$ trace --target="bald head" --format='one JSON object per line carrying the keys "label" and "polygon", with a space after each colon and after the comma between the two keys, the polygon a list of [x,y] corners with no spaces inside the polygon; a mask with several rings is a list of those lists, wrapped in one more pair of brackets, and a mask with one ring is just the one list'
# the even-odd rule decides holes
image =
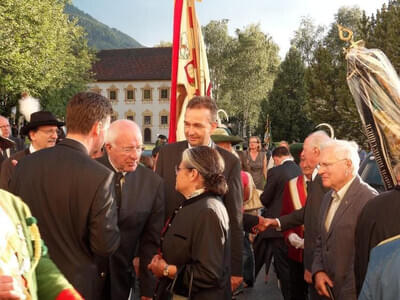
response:
{"label": "bald head", "polygon": [[117,120],[111,124],[107,132],[105,143],[105,149],[114,168],[121,172],[130,172],[135,170],[139,162],[142,150],[142,137],[140,128],[135,122],[128,120]]}

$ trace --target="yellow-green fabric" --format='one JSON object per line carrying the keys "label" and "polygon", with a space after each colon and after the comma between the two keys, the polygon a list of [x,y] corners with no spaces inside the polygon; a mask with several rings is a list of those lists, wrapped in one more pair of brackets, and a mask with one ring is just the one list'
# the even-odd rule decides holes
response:
{"label": "yellow-green fabric", "polygon": [[[28,255],[31,262],[31,270],[24,273],[24,275],[32,300],[54,300],[62,290],[72,288],[72,287],[46,253],[47,252],[46,247],[42,247],[42,254],[35,268],[33,260],[34,252],[31,234],[27,221],[32,219],[30,211],[26,204],[19,198],[3,190],[0,190],[0,205],[6,212],[16,227],[20,226],[24,234],[28,253],[18,253],[18,259],[23,260]],[[21,249],[25,247],[20,247]]]}

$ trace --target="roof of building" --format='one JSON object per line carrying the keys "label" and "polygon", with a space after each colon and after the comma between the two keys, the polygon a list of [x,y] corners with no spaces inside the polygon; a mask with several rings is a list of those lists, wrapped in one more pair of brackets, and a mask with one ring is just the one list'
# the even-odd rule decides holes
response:
{"label": "roof of building", "polygon": [[97,53],[97,60],[93,66],[92,70],[97,81],[115,81],[160,80],[171,80],[171,65],[172,47],[160,47],[158,48],[142,48],[122,49],[102,50]]}

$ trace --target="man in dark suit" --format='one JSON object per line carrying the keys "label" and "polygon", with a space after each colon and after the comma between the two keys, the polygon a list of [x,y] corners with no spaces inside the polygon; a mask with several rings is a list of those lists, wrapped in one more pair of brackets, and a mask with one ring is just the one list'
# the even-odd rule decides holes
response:
{"label": "man in dark suit", "polygon": [[321,205],[319,226],[320,232],[316,241],[312,269],[312,273],[315,280],[315,288],[321,296],[329,297],[327,285],[331,288],[335,299],[344,300],[356,300],[355,276],[354,271],[355,247],[355,229],[358,217],[367,201],[378,193],[362,180],[357,174],[360,160],[358,154],[357,144],[341,140],[333,140],[322,146],[321,152],[319,173],[321,177],[323,185],[331,189],[324,197]]}
{"label": "man in dark suit", "polygon": [[107,256],[113,253],[119,246],[120,236],[117,224],[117,210],[114,202],[113,173],[103,165],[91,159],[89,155],[100,148],[104,142],[104,134],[109,125],[112,108],[108,99],[95,93],[78,93],[67,104],[66,121],[68,134],[66,138],[55,146],[28,155],[17,164],[13,178],[10,185],[10,191],[23,198],[37,218],[41,228],[42,236],[48,246],[51,257],[62,272],[85,299],[98,299],[104,281],[95,264],[95,255]]}
{"label": "man in dark suit", "polygon": [[366,275],[370,257],[371,250],[383,241],[400,234],[400,223],[398,219],[398,215],[400,210],[400,163],[398,163],[393,169],[395,177],[396,175],[397,184],[395,188],[389,191],[385,192],[370,200],[363,209],[358,219],[355,236],[356,236],[356,249],[355,270],[357,294],[359,294],[363,285],[364,279]]}
{"label": "man in dark suit", "polygon": [[21,130],[22,134],[28,136],[31,142],[29,148],[20,151],[13,154],[2,163],[0,175],[0,188],[7,190],[9,190],[9,186],[15,167],[19,160],[28,155],[42,149],[52,147],[56,144],[57,136],[57,129],[65,124],[56,119],[51,112],[43,111],[39,111],[31,114],[30,122],[25,125]]}
{"label": "man in dark suit", "polygon": [[14,142],[16,144],[12,147],[7,149],[1,149],[0,152],[0,164],[2,162],[13,154],[17,152],[25,149],[25,145],[23,140],[21,138],[15,137],[11,135],[11,126],[10,126],[8,118],[4,117],[5,116],[0,116],[0,125],[1,135],[6,138],[8,138]]}
{"label": "man in dark suit", "polygon": [[118,223],[121,233],[121,243],[117,251],[107,260],[103,262],[103,267],[106,274],[106,288],[103,293],[103,299],[111,300],[128,299],[131,289],[134,285],[134,272],[132,263],[135,256],[135,249],[139,247],[138,256],[140,261],[139,270],[140,289],[142,300],[152,299],[156,281],[147,266],[159,248],[160,235],[164,222],[165,209],[164,190],[162,180],[159,176],[139,163],[143,145],[141,131],[137,124],[128,120],[118,120],[112,123],[107,133],[105,146],[106,154],[97,160],[117,174],[123,175],[116,187],[117,203],[119,203],[119,219]]}
{"label": "man in dark suit", "polygon": [[[292,159],[288,149],[285,147],[278,147],[273,150],[272,155],[276,167],[270,169],[267,174],[267,182],[261,195],[261,201],[265,208],[263,214],[264,217],[273,218],[280,216],[282,208],[282,197],[285,186],[290,179],[297,177],[301,175],[301,170]],[[282,233],[270,228],[259,234],[256,238],[253,245],[255,257],[255,274],[257,275],[264,263],[268,271],[273,255],[276,272],[281,284],[281,289],[285,300],[290,300],[290,279],[287,249]]]}
{"label": "man in dark suit", "polygon": [[330,140],[329,136],[323,131],[317,131],[310,134],[305,140],[303,146],[303,150],[301,154],[304,158],[305,167],[313,169],[312,180],[307,185],[308,192],[305,206],[287,215],[282,216],[276,219],[267,219],[264,225],[276,227],[280,230],[284,231],[304,224],[304,256],[303,260],[304,266],[304,279],[309,285],[309,295],[311,300],[320,299],[320,297],[315,290],[312,280],[311,272],[316,238],[319,232],[319,225],[318,227],[320,207],[323,197],[330,189],[323,187],[321,179],[318,173],[321,146]]}
{"label": "man in dark suit", "polygon": [[179,203],[184,200],[175,190],[176,176],[174,167],[179,165],[182,153],[186,148],[204,145],[216,148],[224,159],[225,165],[224,175],[228,184],[228,193],[224,196],[223,200],[228,212],[230,221],[231,243],[231,280],[232,290],[236,289],[242,281],[242,250],[243,242],[242,211],[243,197],[240,170],[240,162],[233,154],[215,145],[210,138],[212,132],[217,126],[217,108],[214,100],[209,97],[195,97],[190,100],[186,109],[184,124],[184,128],[186,141],[169,144],[161,148],[157,161],[156,172],[164,179],[166,189],[167,217],[170,216]]}

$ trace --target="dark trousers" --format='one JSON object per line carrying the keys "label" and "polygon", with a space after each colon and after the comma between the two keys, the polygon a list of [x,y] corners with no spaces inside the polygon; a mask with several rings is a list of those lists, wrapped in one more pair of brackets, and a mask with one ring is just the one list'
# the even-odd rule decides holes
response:
{"label": "dark trousers", "polygon": [[289,258],[288,260],[290,273],[291,300],[306,300],[307,298],[308,285],[307,284],[304,280],[304,267],[302,263],[296,261]]}
{"label": "dark trousers", "polygon": [[249,286],[253,286],[255,281],[255,266],[253,249],[249,239],[249,233],[245,233],[243,241],[244,242],[243,251],[243,279],[245,283]]}
{"label": "dark trousers", "polygon": [[288,250],[283,238],[261,238],[258,235],[254,242],[253,246],[255,258],[255,272],[256,276],[257,276],[264,263],[267,271],[268,270],[272,260],[272,256],[274,259],[274,265],[277,275],[277,276],[280,281],[282,294],[285,300],[290,300],[290,275],[288,259]]}

